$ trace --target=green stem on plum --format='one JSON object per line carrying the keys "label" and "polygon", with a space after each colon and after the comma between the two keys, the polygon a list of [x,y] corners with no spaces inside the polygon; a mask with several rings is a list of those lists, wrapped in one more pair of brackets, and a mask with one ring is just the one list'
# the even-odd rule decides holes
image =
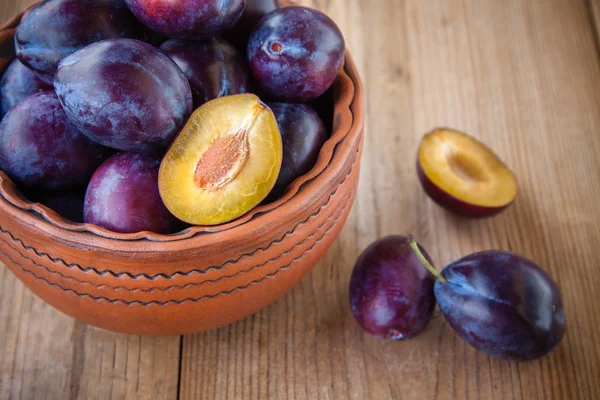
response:
{"label": "green stem on plum", "polygon": [[438,279],[443,283],[447,283],[447,279],[438,271],[435,268],[426,258],[423,254],[419,247],[417,243],[412,236],[409,236],[409,245],[419,259],[426,268]]}

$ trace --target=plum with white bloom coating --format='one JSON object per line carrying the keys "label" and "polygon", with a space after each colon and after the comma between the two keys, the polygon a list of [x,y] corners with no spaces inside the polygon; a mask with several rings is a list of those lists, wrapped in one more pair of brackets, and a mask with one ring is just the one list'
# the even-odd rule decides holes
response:
{"label": "plum with white bloom coating", "polygon": [[[400,236],[388,236],[373,243],[361,255],[355,265],[350,282],[350,302],[352,314],[363,330],[377,337],[398,340],[408,339],[416,335],[426,327],[431,318],[435,305],[435,300],[433,292],[434,277],[423,264],[422,257],[430,259],[424,250],[408,237]],[[417,246],[419,252],[414,251],[413,246]]]}
{"label": "plum with white bloom coating", "polygon": [[126,151],[149,152],[165,149],[171,142],[192,111],[192,96],[189,84],[185,76],[175,63],[164,54],[149,44],[140,41],[128,39],[116,39],[95,43],[65,58],[60,64],[54,83],[55,89],[68,117],[82,132],[92,139],[108,147]]}
{"label": "plum with white bloom coating", "polygon": [[16,30],[15,41],[17,56],[21,62],[32,69],[47,83],[51,83],[60,61],[67,56],[80,49],[92,43],[107,39],[122,38],[141,38],[144,34],[144,29],[127,7],[124,0],[50,0],[43,2],[36,6],[25,16]]}
{"label": "plum with white bloom coating", "polygon": [[1,103],[0,116],[4,115],[19,102],[29,96],[43,91],[52,90],[52,85],[48,84],[41,79],[32,71],[15,58],[9,65],[5,71],[0,82],[0,93]]}
{"label": "plum with white bloom coating", "polygon": [[46,189],[63,189],[86,184],[97,166],[105,159],[109,150],[92,141],[83,135],[69,121],[57,97],[54,92],[46,91],[28,97],[19,103],[9,111],[0,124],[0,168],[8,174],[18,183],[31,187],[38,187]]}
{"label": "plum with white bloom coating", "polygon": [[111,157],[99,167],[92,177],[85,196],[84,209],[84,222],[94,224],[115,232],[128,233],[147,231],[164,234],[177,232],[185,226],[169,212],[161,200],[158,188],[158,173],[161,160],[149,155],[126,152],[121,152]]}
{"label": "plum with white bloom coating", "polygon": [[308,102],[324,94],[333,84],[343,60],[345,47],[344,39],[337,25],[326,15],[316,10],[304,7],[285,7],[269,13],[261,20],[252,33],[247,46],[248,59],[254,76],[266,92],[278,100],[293,102]]}
{"label": "plum with white bloom coating", "polygon": [[459,336],[474,347],[490,355],[506,359],[522,361],[535,359],[550,353],[561,341],[565,332],[565,320],[563,304],[559,288],[549,275],[532,262],[520,256],[501,251],[484,251],[467,256],[448,265],[442,272],[442,277],[435,283],[435,294],[440,308],[446,319]]}
{"label": "plum with white bloom coating", "polygon": [[199,40],[218,35],[235,24],[241,16],[245,7],[245,0],[162,0],[126,0],[127,5],[139,20],[145,25],[151,29],[172,38]]}
{"label": "plum with white bloom coating", "polygon": [[237,50],[224,40],[215,37],[202,42],[181,40],[169,40],[159,48],[176,63],[188,79],[192,90],[194,105],[194,109],[215,98],[248,92],[249,82],[249,74],[244,60]]}

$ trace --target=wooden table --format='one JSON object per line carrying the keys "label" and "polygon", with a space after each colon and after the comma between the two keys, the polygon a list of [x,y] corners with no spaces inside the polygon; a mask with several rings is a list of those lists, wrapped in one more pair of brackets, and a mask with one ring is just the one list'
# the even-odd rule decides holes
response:
{"label": "wooden table", "polygon": [[[600,1],[564,0],[302,0],[303,4],[323,9],[338,22],[362,74],[366,88],[367,134],[360,189],[352,214],[339,240],[313,272],[285,297],[267,309],[234,325],[194,336],[158,338],[127,336],[98,330],[64,316],[35,298],[7,269],[0,266],[0,398],[5,399],[384,399],[600,399],[600,89],[600,63],[594,9],[599,17]],[[456,336],[438,312],[424,334],[407,342],[381,341],[365,335],[358,329],[348,309],[347,286],[352,266],[359,252],[377,237],[394,233],[414,233],[440,266],[476,250],[495,248],[510,250],[538,261],[562,286],[569,332],[560,347],[546,359],[527,363],[502,362],[475,351]],[[472,133],[495,149],[515,171],[520,181],[520,197],[508,211],[493,220],[473,221],[456,218],[438,208],[426,197],[417,182],[414,156],[421,134],[442,124]],[[0,21],[28,5],[33,0],[2,0]]]}

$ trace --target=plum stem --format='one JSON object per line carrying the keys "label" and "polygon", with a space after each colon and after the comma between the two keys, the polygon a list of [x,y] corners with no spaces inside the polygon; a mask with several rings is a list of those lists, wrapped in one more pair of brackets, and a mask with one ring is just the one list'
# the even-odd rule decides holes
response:
{"label": "plum stem", "polygon": [[412,236],[409,236],[409,245],[419,259],[426,268],[438,279],[443,283],[447,283],[447,279],[438,271],[435,268],[426,258],[423,254],[419,247],[418,243],[416,242]]}

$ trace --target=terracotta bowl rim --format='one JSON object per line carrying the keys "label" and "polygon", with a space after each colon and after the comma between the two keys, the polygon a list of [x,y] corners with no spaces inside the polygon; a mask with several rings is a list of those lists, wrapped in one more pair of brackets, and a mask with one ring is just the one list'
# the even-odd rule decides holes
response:
{"label": "terracotta bowl rim", "polygon": [[[310,203],[311,191],[304,188],[310,183],[319,182],[324,172],[338,164],[344,163],[345,159],[334,156],[339,146],[347,140],[351,141],[361,134],[361,127],[364,116],[363,95],[363,86],[352,58],[347,48],[344,61],[333,87],[334,99],[333,129],[330,137],[322,148],[317,162],[311,171],[294,181],[280,199],[270,204],[259,206],[247,214],[229,223],[216,226],[192,226],[180,232],[168,235],[145,231],[127,234],[113,232],[92,224],[73,222],[64,218],[54,211],[39,203],[30,202],[21,195],[14,183],[4,172],[0,171],[0,201],[8,203],[18,219],[27,216],[29,221],[32,216],[37,228],[43,231],[51,230],[71,234],[79,234],[89,240],[89,235],[95,236],[99,239],[129,242],[175,242],[208,234],[225,232],[249,224],[261,224],[261,218],[272,213],[279,213],[283,217],[297,209],[297,205]],[[7,36],[13,37],[17,26],[23,15],[36,5],[35,3],[28,9],[12,18],[0,28],[0,42]],[[289,0],[277,0],[280,6],[290,5]]]}

